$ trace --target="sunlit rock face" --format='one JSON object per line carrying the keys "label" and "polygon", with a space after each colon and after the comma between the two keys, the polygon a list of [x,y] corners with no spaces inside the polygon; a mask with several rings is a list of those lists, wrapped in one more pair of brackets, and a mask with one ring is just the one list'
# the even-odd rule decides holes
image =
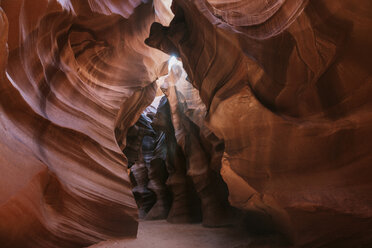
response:
{"label": "sunlit rock face", "polygon": [[[372,55],[372,6],[369,0],[352,1],[298,0],[173,0],[174,19],[169,9],[171,1],[117,0],[0,0],[0,247],[84,247],[102,240],[137,236],[137,211],[126,169],[127,161],[122,152],[128,128],[133,125],[156,95],[156,79],[165,73],[168,56],[160,51],[179,56],[190,81],[197,90],[205,106],[205,124],[196,111],[189,117],[199,128],[206,126],[225,143],[221,174],[228,187],[230,204],[254,218],[246,221],[254,228],[263,227],[282,233],[294,246],[315,247],[368,247],[372,242],[372,97],[371,61]],[[221,162],[214,161],[217,168]]]}
{"label": "sunlit rock face", "polygon": [[1,1],[0,38],[0,65],[1,69],[0,100],[0,241],[1,247],[83,247],[99,241],[117,237],[135,237],[137,232],[137,211],[126,169],[126,159],[122,152],[127,130],[138,118],[143,109],[150,104],[156,93],[155,80],[161,75],[168,56],[158,50],[148,47],[143,42],[148,35],[151,23],[159,21],[166,25],[171,18],[171,11],[162,16],[157,16],[157,8],[167,9],[163,2],[121,1]]}
{"label": "sunlit rock face", "polygon": [[370,14],[372,7],[369,1],[321,1],[284,0],[280,1],[243,1],[206,0],[186,1],[176,0],[172,7],[175,17],[168,28],[153,23],[150,36],[146,43],[170,54],[178,54],[193,85],[199,90],[201,98],[207,107],[206,122],[210,129],[225,142],[225,151],[222,161],[222,175],[228,186],[230,203],[252,215],[261,216],[262,222],[285,235],[292,244],[314,247],[349,247],[353,245],[363,246],[372,243],[372,181],[372,142],[371,67],[372,21]]}

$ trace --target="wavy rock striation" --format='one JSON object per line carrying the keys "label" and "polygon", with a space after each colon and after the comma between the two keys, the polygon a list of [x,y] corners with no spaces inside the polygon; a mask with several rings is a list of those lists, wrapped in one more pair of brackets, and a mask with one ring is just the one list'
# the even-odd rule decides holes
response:
{"label": "wavy rock striation", "polygon": [[[190,81],[198,91],[206,110],[205,125],[197,112],[183,114],[202,130],[204,125],[224,142],[221,174],[228,187],[230,204],[246,212],[247,224],[279,232],[293,245],[303,247],[368,247],[372,242],[372,167],[372,101],[371,50],[372,6],[369,0],[342,0],[336,1],[314,0],[233,0],[173,0],[174,19],[169,9],[170,1],[66,0],[1,0],[0,8],[0,247],[84,247],[102,240],[121,237],[135,237],[137,230],[137,211],[126,169],[127,160],[121,151],[125,148],[127,132],[156,95],[156,80],[165,73],[168,56],[158,50],[179,56]],[[220,159],[217,155],[210,163],[219,171]],[[181,104],[175,97],[173,103]]]}
{"label": "wavy rock striation", "polygon": [[372,8],[368,1],[360,1],[357,6],[351,1],[345,0],[336,2],[291,0],[275,1],[235,1],[213,0],[181,1],[175,0],[172,7],[175,17],[168,28],[156,23],[152,25],[150,36],[145,43],[171,54],[176,54],[180,56],[191,82],[199,91],[208,112],[206,119],[207,125],[225,144],[221,173],[228,186],[230,204],[261,220],[252,220],[253,225],[260,223],[285,235],[291,243],[313,247],[348,247],[355,245],[363,246],[372,243],[372,199],[371,195],[372,129],[371,100],[370,95],[372,91],[370,63],[372,36],[368,31],[372,26],[372,20],[369,14]]}
{"label": "wavy rock striation", "polygon": [[[153,4],[140,1],[32,1],[1,1],[1,35],[0,136],[1,191],[0,196],[0,247],[81,247],[114,237],[135,237],[137,230],[137,210],[126,169],[126,159],[122,152],[127,130],[138,118],[143,109],[150,104],[156,93],[155,81],[161,74],[168,56],[145,45],[143,41],[147,37],[151,23],[156,20],[166,22],[170,15],[158,18]],[[10,48],[9,58],[6,44],[7,40]],[[9,24],[11,28],[7,37]],[[161,2],[155,6],[162,6]]]}

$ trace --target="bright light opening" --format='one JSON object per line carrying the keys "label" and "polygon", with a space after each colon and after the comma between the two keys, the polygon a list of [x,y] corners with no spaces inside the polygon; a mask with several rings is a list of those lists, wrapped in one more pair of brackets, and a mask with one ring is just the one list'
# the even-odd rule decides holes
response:
{"label": "bright light opening", "polygon": [[172,55],[169,60],[168,63],[168,71],[170,71],[173,65],[177,64],[178,62],[177,58],[176,57]]}

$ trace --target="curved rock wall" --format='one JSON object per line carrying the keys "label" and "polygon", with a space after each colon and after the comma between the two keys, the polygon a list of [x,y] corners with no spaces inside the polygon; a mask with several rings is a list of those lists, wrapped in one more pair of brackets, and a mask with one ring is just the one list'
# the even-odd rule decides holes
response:
{"label": "curved rock wall", "polygon": [[172,15],[167,8],[169,1],[157,1],[33,0],[2,0],[0,14],[0,241],[1,247],[80,247],[114,237],[135,237],[137,228],[137,212],[125,166],[126,160],[122,153],[127,131],[156,94],[155,80],[165,72],[167,56],[143,43],[152,28],[146,43],[169,54],[179,55],[191,82],[198,91],[207,111],[206,124],[225,144],[221,173],[229,189],[229,202],[257,219],[247,221],[256,227],[261,223],[282,233],[296,246],[319,247],[363,247],[372,243],[372,199],[371,194],[372,130],[371,78],[372,36],[371,1],[279,0],[259,1],[237,0],[173,0],[174,18],[167,28]]}
{"label": "curved rock wall", "polygon": [[[0,134],[0,164],[1,168],[0,197],[0,247],[80,247],[115,237],[135,237],[137,230],[137,210],[126,169],[126,159],[122,152],[127,130],[136,120],[145,107],[150,104],[156,93],[156,79],[161,75],[168,56],[157,50],[147,47],[143,41],[147,37],[151,23],[161,19],[165,25],[172,15],[157,17],[152,2],[145,4],[140,1],[60,1],[62,5],[55,1],[10,1],[1,1],[1,37]],[[9,47],[9,58],[6,41]]]}
{"label": "curved rock wall", "polygon": [[146,43],[170,54],[179,54],[193,85],[200,91],[200,95],[208,110],[206,121],[211,130],[225,142],[225,151],[222,161],[222,175],[229,188],[229,198],[232,205],[260,217],[262,221],[285,235],[292,243],[314,247],[349,247],[356,244],[360,246],[370,244],[372,240],[372,199],[371,195],[372,129],[371,80],[370,61],[372,37],[368,30],[372,27],[371,4],[367,1],[354,2],[346,0],[333,2],[319,0],[313,1],[248,1],[199,0],[195,1],[175,1],[172,7],[175,17],[168,28],[154,23]]}

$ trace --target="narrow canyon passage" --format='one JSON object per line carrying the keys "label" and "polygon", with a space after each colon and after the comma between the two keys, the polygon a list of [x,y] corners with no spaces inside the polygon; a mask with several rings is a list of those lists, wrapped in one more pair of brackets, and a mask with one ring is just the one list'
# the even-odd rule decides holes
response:
{"label": "narrow canyon passage", "polygon": [[168,62],[168,74],[159,78],[156,82],[159,87],[155,99],[144,111],[134,125],[128,131],[124,153],[128,159],[129,176],[134,187],[133,192],[139,211],[139,218],[149,220],[166,219],[171,223],[193,223],[202,221],[203,225],[209,227],[216,227],[229,225],[233,220],[234,211],[228,202],[228,192],[227,187],[220,175],[222,157],[224,145],[223,141],[219,139],[205,126],[204,121],[206,114],[206,108],[199,96],[198,92],[187,79],[188,77],[182,66],[182,62],[178,61],[175,57],[171,57]]}
{"label": "narrow canyon passage", "polygon": [[337,247],[372,247],[372,242],[372,53],[372,5],[370,1],[276,0],[0,0],[0,248],[157,247]]}

